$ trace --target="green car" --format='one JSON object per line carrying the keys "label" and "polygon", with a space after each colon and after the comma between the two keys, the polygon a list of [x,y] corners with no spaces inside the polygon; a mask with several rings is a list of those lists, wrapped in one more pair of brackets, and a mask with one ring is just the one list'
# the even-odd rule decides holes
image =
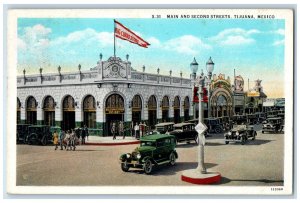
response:
{"label": "green car", "polygon": [[147,136],[141,138],[140,147],[137,147],[132,153],[128,153],[120,155],[121,168],[125,173],[131,168],[139,168],[143,169],[146,174],[150,174],[155,166],[166,164],[175,165],[176,159],[179,157],[175,149],[176,143],[176,138],[172,135],[158,134]]}

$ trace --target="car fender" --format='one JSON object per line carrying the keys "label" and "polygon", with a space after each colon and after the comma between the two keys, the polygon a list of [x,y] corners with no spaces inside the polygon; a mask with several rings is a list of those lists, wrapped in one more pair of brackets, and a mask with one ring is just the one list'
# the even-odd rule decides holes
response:
{"label": "car fender", "polygon": [[126,154],[122,154],[119,159],[123,162],[127,159]]}
{"label": "car fender", "polygon": [[144,157],[141,161],[143,163],[144,163],[148,160],[151,160],[152,163],[156,163],[152,157],[148,156]]}
{"label": "car fender", "polygon": [[170,153],[174,153],[177,160],[178,156],[178,152],[177,154],[176,150],[174,150]]}

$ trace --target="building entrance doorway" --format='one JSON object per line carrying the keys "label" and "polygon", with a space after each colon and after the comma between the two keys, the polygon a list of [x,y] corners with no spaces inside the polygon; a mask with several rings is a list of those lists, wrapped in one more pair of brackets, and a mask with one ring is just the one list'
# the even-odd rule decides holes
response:
{"label": "building entrance doorway", "polygon": [[66,131],[66,130],[70,130],[75,128],[75,104],[74,100],[72,96],[69,95],[65,97],[63,101],[63,114],[62,129]]}
{"label": "building entrance doorway", "polygon": [[149,98],[148,103],[148,116],[149,128],[152,129],[154,128],[157,122],[157,104],[156,99],[154,95],[153,95]]}
{"label": "building entrance doorway", "polygon": [[112,136],[112,129],[114,122],[115,124],[115,130],[117,134],[118,132],[118,127],[120,122],[123,122],[124,125],[124,115],[125,111],[124,104],[124,100],[121,95],[117,94],[113,94],[109,96],[106,101],[105,111],[106,117],[105,130],[104,135],[108,136]]}

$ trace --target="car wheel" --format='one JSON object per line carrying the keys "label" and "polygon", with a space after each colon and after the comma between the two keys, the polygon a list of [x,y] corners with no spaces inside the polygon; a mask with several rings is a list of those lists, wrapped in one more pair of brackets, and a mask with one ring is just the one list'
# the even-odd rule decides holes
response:
{"label": "car wheel", "polygon": [[174,153],[172,152],[170,155],[169,159],[170,161],[170,165],[173,166],[174,166],[176,161],[176,157]]}
{"label": "car wheel", "polygon": [[222,131],[222,129],[218,127],[215,129],[216,134],[217,133],[221,133]]}
{"label": "car wheel", "polygon": [[45,136],[43,136],[41,142],[41,143],[43,146],[47,145],[47,137]]}
{"label": "car wheel", "polygon": [[144,162],[144,167],[143,168],[146,174],[150,174],[152,171],[152,166],[153,168],[151,160],[147,159],[149,160],[146,160],[145,164]]}
{"label": "car wheel", "polygon": [[225,141],[226,146],[228,143],[229,145],[229,141]]}
{"label": "car wheel", "polygon": [[121,162],[121,167],[122,171],[127,172],[128,172],[129,168],[128,164],[126,163],[128,162],[123,162],[122,164]]}
{"label": "car wheel", "polygon": [[262,131],[262,134],[264,134],[264,131]]}

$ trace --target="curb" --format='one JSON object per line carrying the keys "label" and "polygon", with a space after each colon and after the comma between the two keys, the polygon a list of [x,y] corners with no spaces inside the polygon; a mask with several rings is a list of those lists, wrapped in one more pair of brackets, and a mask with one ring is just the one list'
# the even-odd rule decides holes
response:
{"label": "curb", "polygon": [[100,143],[102,142],[95,143],[97,142],[93,143],[86,143],[83,145],[89,145],[104,146],[111,146],[126,145],[138,144],[141,142],[139,141],[132,141],[130,142],[126,142],[110,143]]}
{"label": "curb", "polygon": [[207,177],[200,178],[196,177],[192,177],[185,175],[181,175],[181,180],[187,182],[194,184],[198,184],[202,185],[202,184],[204,185],[217,183],[221,181],[221,174],[219,173],[215,173],[217,174]]}

